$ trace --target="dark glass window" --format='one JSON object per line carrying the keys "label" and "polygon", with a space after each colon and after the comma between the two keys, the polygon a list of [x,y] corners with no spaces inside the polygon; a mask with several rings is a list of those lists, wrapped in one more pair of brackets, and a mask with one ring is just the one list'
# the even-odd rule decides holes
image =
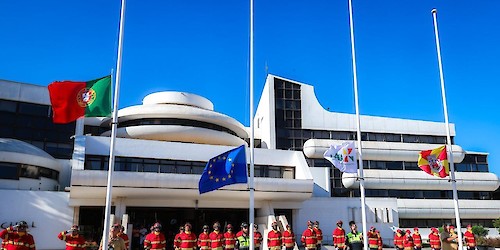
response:
{"label": "dark glass window", "polygon": [[0,163],[0,179],[6,179],[17,180],[19,179],[18,170],[18,164],[13,163],[1,162]]}
{"label": "dark glass window", "polygon": [[39,169],[37,166],[27,165],[23,164],[22,166],[21,164],[21,170],[20,177],[30,178],[34,179],[38,179],[39,177]]}

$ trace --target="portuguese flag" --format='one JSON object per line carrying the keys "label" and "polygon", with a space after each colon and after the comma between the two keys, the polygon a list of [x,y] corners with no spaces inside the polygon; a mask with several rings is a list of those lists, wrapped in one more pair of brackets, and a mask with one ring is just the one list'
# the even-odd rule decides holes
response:
{"label": "portuguese flag", "polygon": [[51,83],[48,87],[53,113],[53,123],[69,123],[83,116],[88,117],[103,117],[110,116],[111,112],[111,76],[107,76],[102,78],[85,82],[63,81],[58,81]]}
{"label": "portuguese flag", "polygon": [[442,146],[432,150],[421,151],[419,155],[418,164],[419,168],[420,168],[427,173],[441,178],[444,178],[449,175],[449,167],[448,163],[446,146]]}

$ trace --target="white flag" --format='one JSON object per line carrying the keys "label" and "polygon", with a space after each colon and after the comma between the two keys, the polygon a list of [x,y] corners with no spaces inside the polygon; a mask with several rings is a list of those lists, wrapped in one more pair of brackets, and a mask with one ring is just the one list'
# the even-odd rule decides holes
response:
{"label": "white flag", "polygon": [[332,164],[342,172],[351,173],[357,173],[357,152],[355,147],[354,142],[345,142],[340,145],[331,145],[329,149],[324,153],[324,158],[331,162]]}

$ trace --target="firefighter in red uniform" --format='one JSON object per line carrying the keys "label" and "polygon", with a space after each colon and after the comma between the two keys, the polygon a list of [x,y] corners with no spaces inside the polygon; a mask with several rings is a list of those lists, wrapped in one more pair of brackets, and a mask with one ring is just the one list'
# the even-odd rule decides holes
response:
{"label": "firefighter in red uniform", "polygon": [[152,228],[152,232],[147,235],[146,236],[144,242],[144,249],[149,250],[165,250],[166,248],[166,239],[163,233],[161,233],[161,229],[162,227],[160,223],[156,222],[153,226]]}
{"label": "firefighter in red uniform", "polygon": [[415,250],[421,250],[422,248],[422,240],[421,236],[419,232],[419,228],[418,227],[414,227],[414,233],[412,235],[414,246]]}
{"label": "firefighter in red uniform", "polygon": [[224,237],[222,232],[220,232],[220,224],[219,222],[215,222],[213,226],[214,231],[210,233],[209,236],[210,240],[210,244],[211,250],[222,250],[223,248],[224,241]]}
{"label": "firefighter in red uniform", "polygon": [[200,250],[206,250],[210,249],[210,244],[209,231],[209,227],[208,225],[204,225],[203,228],[203,232],[198,236],[198,240],[197,244]]}
{"label": "firefighter in red uniform", "polygon": [[319,227],[319,222],[317,221],[315,221],[313,225],[314,226],[313,228],[314,232],[315,230],[316,236],[317,241],[316,246],[317,244],[316,249],[318,250],[322,249],[321,248],[323,238],[323,234],[321,229]]}
{"label": "firefighter in red uniform", "polygon": [[377,230],[374,232],[377,234],[377,238],[378,250],[382,250],[383,248],[383,243],[382,238],[379,231]]}
{"label": "firefighter in red uniform", "polygon": [[333,232],[332,231],[333,241],[334,247],[338,250],[344,250],[346,245],[345,246],[346,240],[345,235],[346,235],[345,231],[342,227],[343,223],[340,219],[336,224],[337,226]]}
{"label": "firefighter in red uniform", "polygon": [[406,233],[403,242],[404,250],[414,250],[414,244],[413,239],[411,235],[411,231],[410,230],[406,230]]}
{"label": "firefighter in red uniform", "polygon": [[130,249],[129,248],[129,243],[130,243],[128,235],[125,232],[124,234],[125,229],[124,226],[121,225],[120,230],[118,234],[119,237],[123,239],[125,244],[126,250]]}
{"label": "firefighter in red uniform", "polygon": [[403,250],[404,248],[403,242],[404,240],[404,232],[400,229],[398,229],[394,237],[394,244],[397,250]]}
{"label": "firefighter in red uniform", "polygon": [[258,225],[256,224],[254,224],[254,250],[260,250],[260,246],[261,246],[263,240],[263,236],[262,235],[258,230]]}
{"label": "firefighter in red uniform", "polygon": [[60,232],[57,237],[61,240],[66,242],[66,250],[83,250],[87,247],[86,242],[83,236],[79,234],[79,229],[78,225],[73,225],[70,230]]}
{"label": "firefighter in red uniform", "polygon": [[233,228],[231,224],[229,224],[226,226],[227,230],[225,234],[224,232],[224,249],[227,250],[234,250],[236,241],[236,236],[234,232],[233,233]]}
{"label": "firefighter in red uniform", "polygon": [[283,239],[283,246],[285,246],[286,250],[293,250],[296,244],[295,234],[293,232],[290,225],[286,225],[286,231],[284,231],[282,239]]}
{"label": "firefighter in red uniform", "polygon": [[315,232],[313,228],[313,223],[310,221],[307,222],[308,227],[302,234],[301,241],[304,246],[306,250],[316,250],[316,245],[317,241]]}
{"label": "firefighter in red uniform", "polygon": [[269,249],[272,250],[281,250],[282,242],[282,235],[277,226],[277,222],[276,221],[272,223],[272,229],[268,234],[267,244]]}
{"label": "firefighter in red uniform", "polygon": [[378,237],[376,233],[376,229],[375,227],[371,227],[367,234],[368,240],[369,249],[372,250],[378,250]]}
{"label": "firefighter in red uniform", "polygon": [[179,229],[179,231],[174,237],[173,245],[175,250],[179,249],[180,245],[180,238],[179,240],[180,234],[184,232],[184,226],[180,226]]}
{"label": "firefighter in red uniform", "polygon": [[429,242],[430,244],[431,250],[440,250],[441,248],[441,243],[440,236],[438,232],[439,232],[437,228],[432,227],[431,230],[431,232],[428,237],[429,238]]}
{"label": "firefighter in red uniform", "polygon": [[472,231],[472,225],[470,224],[467,225],[467,230],[464,234],[464,240],[466,244],[467,248],[467,250],[475,250],[476,248],[476,242],[474,233]]}
{"label": "firefighter in red uniform", "polygon": [[190,223],[186,223],[184,226],[184,232],[181,233],[178,239],[179,243],[179,246],[180,250],[195,250],[197,242],[197,239],[196,234],[191,231],[192,227]]}
{"label": "firefighter in red uniform", "polygon": [[28,224],[24,221],[20,221],[17,225],[9,227],[0,232],[0,239],[2,239],[2,243],[6,242],[3,246],[6,250],[34,250],[36,249],[34,240],[32,235],[27,232]]}

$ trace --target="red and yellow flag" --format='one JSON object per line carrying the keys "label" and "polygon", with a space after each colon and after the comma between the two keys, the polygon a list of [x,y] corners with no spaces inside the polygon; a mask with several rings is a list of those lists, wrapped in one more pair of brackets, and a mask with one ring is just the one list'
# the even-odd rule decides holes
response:
{"label": "red and yellow flag", "polygon": [[444,178],[449,175],[449,166],[447,158],[447,153],[446,146],[442,146],[432,150],[421,151],[419,155],[418,164],[419,168],[420,168],[427,173],[441,178]]}

